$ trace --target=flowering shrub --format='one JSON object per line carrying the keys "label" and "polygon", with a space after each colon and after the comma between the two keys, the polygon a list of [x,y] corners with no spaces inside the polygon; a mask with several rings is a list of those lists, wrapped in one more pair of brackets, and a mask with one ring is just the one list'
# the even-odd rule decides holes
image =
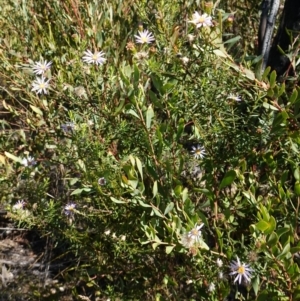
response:
{"label": "flowering shrub", "polygon": [[162,8],[159,4],[129,1],[51,1],[30,1],[21,8],[16,2],[3,6],[0,17],[5,29],[2,40],[0,74],[2,101],[5,118],[1,121],[2,131],[0,161],[1,175],[1,202],[17,225],[38,231],[49,240],[64,267],[57,275],[72,286],[67,292],[77,298],[134,300],[225,300],[295,300],[300,296],[298,217],[300,192],[298,115],[300,99],[298,88],[288,83],[276,83],[276,73],[267,69],[259,81],[252,70],[256,62],[233,57],[241,51],[234,48],[239,40],[235,37],[225,40],[232,31],[233,13],[225,13],[219,1],[196,5],[193,0],[182,3],[167,0]]}

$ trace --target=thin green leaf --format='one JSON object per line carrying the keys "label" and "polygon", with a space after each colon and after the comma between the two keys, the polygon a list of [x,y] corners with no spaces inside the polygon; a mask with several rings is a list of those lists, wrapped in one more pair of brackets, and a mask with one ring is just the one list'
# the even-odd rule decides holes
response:
{"label": "thin green leaf", "polygon": [[152,190],[153,194],[153,198],[157,195],[158,189],[157,181],[155,181],[153,185],[153,189]]}
{"label": "thin green leaf", "polygon": [[150,129],[151,125],[152,118],[154,117],[154,112],[152,106],[153,105],[149,105],[149,106],[146,113],[146,125],[147,129]]}
{"label": "thin green leaf", "polygon": [[134,75],[133,73],[134,77],[134,82],[135,86],[137,86],[139,82],[140,76],[140,72],[137,65],[134,65]]}
{"label": "thin green leaf", "polygon": [[115,197],[110,197],[110,198],[114,203],[123,204],[127,202],[123,201],[113,198]]}
{"label": "thin green leaf", "polygon": [[167,246],[166,249],[166,254],[170,254],[174,248],[176,246],[174,245],[172,246]]}
{"label": "thin green leaf", "polygon": [[140,119],[140,118],[136,112],[134,110],[130,109],[127,111],[126,112],[126,113],[134,116],[139,119]]}
{"label": "thin green leaf", "polygon": [[270,228],[270,224],[266,221],[264,220],[260,220],[256,225],[255,223],[255,227],[259,230],[263,232],[264,232]]}
{"label": "thin green leaf", "polygon": [[276,72],[274,69],[271,73],[270,78],[270,87],[273,88],[276,84]]}
{"label": "thin green leaf", "polygon": [[200,238],[198,245],[200,249],[210,250],[208,249],[210,249],[208,245],[201,239]]}
{"label": "thin green leaf", "polygon": [[257,296],[259,289],[260,284],[260,280],[259,276],[256,276],[252,282],[252,286],[255,294]]}
{"label": "thin green leaf", "polygon": [[297,166],[294,170],[294,176],[297,181],[299,181],[300,177],[299,169]]}
{"label": "thin green leaf", "polygon": [[287,243],[280,254],[277,256],[277,259],[281,259],[285,257],[290,251],[290,243]]}
{"label": "thin green leaf", "polygon": [[143,207],[150,208],[152,208],[152,206],[143,202],[144,201],[138,200],[139,204]]}
{"label": "thin green leaf", "polygon": [[189,189],[185,188],[184,189],[182,192],[182,198],[183,204],[185,202],[188,197],[188,190]]}
{"label": "thin green leaf", "polygon": [[295,89],[289,99],[289,102],[293,104],[296,100],[298,95],[298,91]]}
{"label": "thin green leaf", "polygon": [[152,206],[152,209],[155,215],[160,217],[163,218],[165,217],[159,212],[159,210]]}
{"label": "thin green leaf", "polygon": [[139,172],[142,180],[143,180],[143,171],[142,164],[139,158],[137,157],[135,157],[135,159],[137,166]]}
{"label": "thin green leaf", "polygon": [[16,162],[21,163],[22,161],[22,159],[18,157],[17,157],[10,153],[5,151],[4,153],[7,158],[11,159]]}
{"label": "thin green leaf", "polygon": [[240,40],[241,38],[241,36],[237,36],[235,37],[230,39],[222,43],[225,44],[234,44]]}
{"label": "thin green leaf", "polygon": [[43,116],[43,112],[37,107],[32,105],[30,105],[31,109],[36,113],[41,116]]}
{"label": "thin green leaf", "polygon": [[171,211],[172,211],[174,207],[174,203],[172,202],[170,203],[169,203],[164,212],[164,215],[166,215]]}
{"label": "thin green leaf", "polygon": [[233,170],[231,170],[227,172],[222,180],[220,185],[219,188],[219,189],[223,189],[223,188],[232,184],[236,177],[236,172]]}
{"label": "thin green leaf", "polygon": [[77,195],[82,193],[83,189],[82,188],[78,188],[74,190],[71,194],[72,195]]}

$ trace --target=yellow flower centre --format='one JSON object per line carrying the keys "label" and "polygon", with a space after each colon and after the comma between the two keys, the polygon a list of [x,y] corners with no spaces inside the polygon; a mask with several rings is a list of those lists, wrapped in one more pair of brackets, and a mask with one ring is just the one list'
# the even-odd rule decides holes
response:
{"label": "yellow flower centre", "polygon": [[98,54],[93,54],[92,59],[95,61],[97,61],[98,56],[96,55]]}
{"label": "yellow flower centre", "polygon": [[245,272],[245,267],[244,266],[240,266],[237,270],[238,273],[240,274],[244,274]]}
{"label": "yellow flower centre", "polygon": [[147,43],[148,39],[146,36],[142,36],[144,37],[141,37],[141,40],[145,43]]}
{"label": "yellow flower centre", "polygon": [[205,17],[201,16],[200,16],[198,20],[199,23],[204,23],[205,21]]}
{"label": "yellow flower centre", "polygon": [[40,89],[44,89],[46,87],[45,83],[40,83],[39,86]]}
{"label": "yellow flower centre", "polygon": [[193,236],[197,236],[198,234],[198,230],[197,229],[193,229],[192,228],[191,233]]}

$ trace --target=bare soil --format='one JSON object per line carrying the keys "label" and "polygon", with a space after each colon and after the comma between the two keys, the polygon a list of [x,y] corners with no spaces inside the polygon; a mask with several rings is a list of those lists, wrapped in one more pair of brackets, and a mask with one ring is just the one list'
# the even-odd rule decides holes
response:
{"label": "bare soil", "polygon": [[53,264],[51,248],[47,239],[40,237],[36,231],[23,229],[18,228],[12,221],[8,219],[5,210],[0,211],[0,301],[54,300],[69,301],[74,299],[70,297],[72,288],[68,288],[60,282],[63,280],[59,276],[60,269],[63,268],[63,264],[57,263]]}

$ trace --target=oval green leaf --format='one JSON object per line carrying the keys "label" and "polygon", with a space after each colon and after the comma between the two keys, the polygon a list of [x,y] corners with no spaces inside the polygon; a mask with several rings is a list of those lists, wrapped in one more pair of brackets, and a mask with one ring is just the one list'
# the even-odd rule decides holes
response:
{"label": "oval green leaf", "polygon": [[236,177],[236,172],[233,170],[231,170],[227,172],[222,180],[221,185],[220,183],[219,189],[223,189],[223,188],[232,184]]}

